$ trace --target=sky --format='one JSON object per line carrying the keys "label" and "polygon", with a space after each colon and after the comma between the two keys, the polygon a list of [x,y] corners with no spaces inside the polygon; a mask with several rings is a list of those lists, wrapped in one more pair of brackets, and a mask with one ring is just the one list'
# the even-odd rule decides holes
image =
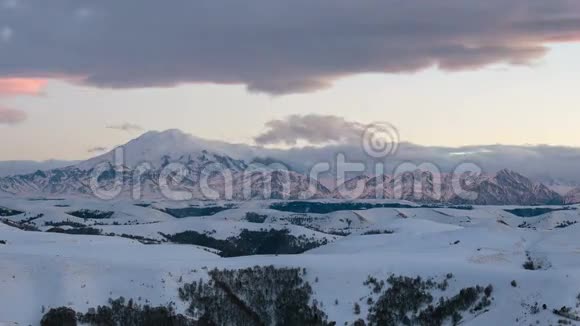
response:
{"label": "sky", "polygon": [[[317,142],[353,125],[384,121],[396,126],[403,141],[426,146],[511,145],[541,144],[580,147],[577,123],[580,119],[580,74],[580,4],[576,1],[488,1],[484,4],[454,0],[439,4],[417,0],[358,3],[340,0],[330,5],[324,1],[297,1],[291,6],[274,1],[254,0],[243,8],[231,3],[229,7],[199,0],[168,5],[164,2],[145,0],[136,6],[110,0],[98,2],[57,0],[52,6],[38,0],[0,0],[0,160],[77,160],[92,157],[151,130],[179,129],[203,138],[269,146],[292,146]],[[320,131],[314,139],[311,130]]]}

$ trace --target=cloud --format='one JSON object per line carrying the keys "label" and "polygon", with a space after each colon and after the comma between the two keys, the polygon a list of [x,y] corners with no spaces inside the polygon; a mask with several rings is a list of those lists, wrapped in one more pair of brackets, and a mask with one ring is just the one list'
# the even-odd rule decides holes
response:
{"label": "cloud", "polygon": [[348,121],[343,118],[335,116],[310,114],[311,115],[292,115],[280,120],[273,120],[266,123],[268,130],[254,138],[255,142],[260,145],[269,145],[276,144],[295,145],[301,141],[316,145],[334,143],[342,143],[350,141],[354,139],[359,140],[364,130],[365,126],[356,122]]}
{"label": "cloud", "polygon": [[136,124],[128,123],[122,123],[124,124],[111,125],[107,125],[106,128],[111,129],[129,132],[136,131],[140,131],[144,129],[140,126]]}
{"label": "cloud", "polygon": [[14,33],[13,34],[13,30],[9,27],[7,26],[3,26],[5,27],[0,28],[0,41],[6,43],[11,41]]}
{"label": "cloud", "polygon": [[[46,80],[41,79],[23,78],[0,78],[0,97],[4,97],[24,95],[39,95],[46,84]],[[0,125],[3,124],[12,125],[20,123],[27,119],[27,115],[24,111],[0,106]]]}
{"label": "cloud", "polygon": [[[424,146],[403,142],[397,144],[397,151],[385,157],[377,158],[369,155],[362,137],[366,136],[365,129],[376,124],[366,125],[335,116],[315,115],[292,115],[283,119],[266,122],[267,131],[255,137],[256,144],[263,146],[268,145],[283,144],[293,146],[287,149],[259,147],[252,151],[250,157],[241,157],[245,159],[254,159],[283,162],[299,172],[308,173],[312,167],[321,162],[331,164],[331,174],[337,171],[336,155],[340,153],[345,155],[348,162],[365,163],[366,174],[375,174],[375,164],[379,162],[383,164],[387,173],[391,173],[402,163],[413,163],[417,165],[424,163],[434,163],[443,173],[451,173],[460,163],[473,163],[482,168],[485,173],[493,173],[506,168],[519,172],[537,181],[553,184],[580,186],[580,175],[577,170],[580,165],[580,148],[561,146],[537,145],[522,146],[508,145],[478,145],[458,147]],[[301,142],[320,146],[294,146]],[[378,133],[378,137],[389,136]]]}
{"label": "cloud", "polygon": [[[340,153],[344,154],[348,162],[365,163],[366,174],[374,175],[376,163],[380,162],[388,174],[392,174],[401,163],[413,163],[417,165],[424,163],[431,163],[435,165],[444,173],[451,173],[460,163],[473,163],[482,168],[484,173],[492,174],[502,169],[510,169],[518,172],[536,181],[544,182],[549,185],[554,184],[570,186],[580,186],[580,175],[577,170],[580,165],[580,148],[560,146],[536,145],[530,146],[496,145],[483,145],[459,147],[448,147],[422,146],[410,143],[400,143],[397,153],[382,159],[377,159],[368,156],[360,145],[354,144],[342,144],[317,147],[301,147],[286,149],[279,149],[263,148],[253,152],[258,158],[284,162],[294,170],[304,173],[309,173],[311,168],[318,163],[329,163],[331,168],[330,175],[336,172],[337,168],[336,155]],[[357,172],[348,177],[361,173]]]}
{"label": "cloud", "polygon": [[4,124],[7,125],[14,125],[22,122],[26,120],[27,119],[27,115],[25,112],[18,110],[0,107],[0,125]]}
{"label": "cloud", "polygon": [[47,85],[47,81],[43,79],[23,78],[0,78],[0,96],[6,96],[29,95],[39,95],[42,91],[42,89]]}
{"label": "cloud", "polygon": [[4,9],[14,9],[18,7],[19,5],[19,1],[21,0],[4,0],[0,2],[2,3],[1,4]]}
{"label": "cloud", "polygon": [[218,1],[180,1],[169,4],[156,0],[140,0],[138,11],[132,3],[115,0],[79,3],[75,0],[43,1],[33,0],[0,12],[0,21],[11,28],[11,41],[0,45],[2,53],[0,76],[65,76],[82,77],[87,84],[106,87],[130,87],[167,86],[183,83],[199,83],[244,84],[251,90],[278,93],[306,92],[326,87],[338,78],[359,73],[409,73],[435,66],[447,70],[471,70],[498,63],[528,64],[545,55],[549,43],[580,40],[580,2],[571,0],[509,0],[468,1],[462,0],[434,1],[415,0],[353,1],[296,0],[291,2],[260,0],[222,3]]}
{"label": "cloud", "polygon": [[95,153],[106,152],[108,148],[104,147],[96,146],[98,147],[95,147],[88,149],[88,153]]}

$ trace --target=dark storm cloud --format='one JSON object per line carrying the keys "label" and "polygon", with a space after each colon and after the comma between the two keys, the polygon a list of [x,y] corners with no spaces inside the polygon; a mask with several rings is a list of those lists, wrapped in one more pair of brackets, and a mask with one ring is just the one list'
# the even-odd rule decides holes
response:
{"label": "dark storm cloud", "polygon": [[389,73],[412,72],[434,66],[449,70],[474,69],[497,63],[525,64],[544,55],[548,42],[578,40],[580,35],[580,2],[575,0],[499,0],[477,1],[454,0],[442,1],[410,0],[357,1],[347,0],[305,0],[285,1],[269,0],[225,1],[215,0],[166,1],[152,0],[128,1],[109,0],[93,1],[71,0],[5,0],[0,12],[0,28],[5,31],[0,47],[0,76],[69,76],[84,79],[86,83],[104,87],[168,86],[188,82],[203,82],[244,84],[251,90],[279,93],[311,91],[325,87],[337,78],[348,75],[371,72]]}

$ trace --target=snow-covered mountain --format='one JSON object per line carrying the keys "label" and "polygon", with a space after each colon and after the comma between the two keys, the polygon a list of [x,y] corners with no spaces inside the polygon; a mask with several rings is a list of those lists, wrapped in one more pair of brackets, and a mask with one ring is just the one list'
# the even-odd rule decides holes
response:
{"label": "snow-covered mountain", "polygon": [[75,161],[49,160],[47,161],[35,161],[20,160],[16,161],[0,161],[0,177],[15,175],[26,174],[32,173],[39,170],[47,170],[65,167],[78,163]]}
{"label": "snow-covered mountain", "polygon": [[81,195],[90,193],[89,183],[91,171],[83,170],[73,166],[45,171],[39,171],[29,174],[0,178],[0,192],[3,192],[16,195],[70,195]]}
{"label": "snow-covered mountain", "polygon": [[501,204],[537,205],[548,204],[562,204],[564,200],[561,195],[553,191],[543,184],[535,182],[513,171],[503,169],[493,176],[483,177],[466,190],[476,192],[478,196],[473,203],[486,205]]}
{"label": "snow-covered mountain", "polygon": [[[541,183],[536,183],[516,172],[504,169],[493,175],[466,176],[457,180],[458,184],[454,188],[452,175],[446,174],[435,176],[433,174],[420,171],[393,176],[383,175],[371,177],[365,175],[356,177],[347,181],[333,191],[333,198],[350,199],[354,198],[369,199],[395,199],[422,202],[441,202],[461,204],[500,205],[527,205],[560,204],[564,203],[564,198]],[[476,196],[471,198],[468,193]]]}
{"label": "snow-covered mountain", "polygon": [[[216,156],[223,156],[225,160],[232,158],[247,160],[254,156],[251,147],[223,142],[203,139],[183,132],[177,129],[171,129],[162,132],[152,131],[148,132],[133,140],[108,152],[77,164],[80,169],[87,170],[93,168],[100,163],[105,162],[113,162],[119,158],[117,149],[122,148],[123,152],[122,158],[124,167],[134,168],[138,165],[145,162],[152,164],[154,167],[159,168],[170,162],[190,163],[191,161],[208,153]],[[225,161],[220,163],[228,164]]]}
{"label": "snow-covered mountain", "polygon": [[[280,199],[336,198],[343,199],[398,199],[429,203],[440,202],[463,204],[502,205],[517,204],[521,205],[558,204],[566,202],[578,202],[577,195],[562,196],[543,184],[535,182],[513,171],[505,169],[493,175],[467,176],[454,186],[453,177],[448,174],[435,175],[419,171],[392,176],[385,175],[375,176],[360,175],[341,184],[332,191],[319,182],[298,171],[289,169],[284,161],[263,158],[268,156],[255,147],[205,140],[173,129],[162,132],[148,132],[124,145],[104,154],[71,166],[26,174],[0,178],[0,192],[18,195],[51,196],[94,196],[96,184],[98,190],[113,190],[118,182],[123,184],[120,194],[112,192],[116,197],[137,198],[204,199],[227,199],[240,200],[273,198]],[[462,196],[469,193],[476,194],[474,198]]]}
{"label": "snow-covered mountain", "polygon": [[[232,199],[236,200],[273,198],[278,199],[297,199],[327,197],[331,192],[317,181],[302,174],[279,167],[253,163],[233,157],[251,157],[250,150],[246,147],[200,139],[177,130],[169,130],[164,132],[149,132],[134,140],[107,153],[68,167],[8,177],[0,178],[0,191],[16,195],[78,195],[89,196],[94,195],[95,180],[99,182],[97,189],[112,190],[117,182],[123,183],[122,191],[118,196],[138,198],[203,199]],[[190,193],[190,197],[172,197],[178,191]]]}
{"label": "snow-covered mountain", "polygon": [[571,190],[564,196],[566,204],[573,204],[580,203],[580,188],[575,188]]}

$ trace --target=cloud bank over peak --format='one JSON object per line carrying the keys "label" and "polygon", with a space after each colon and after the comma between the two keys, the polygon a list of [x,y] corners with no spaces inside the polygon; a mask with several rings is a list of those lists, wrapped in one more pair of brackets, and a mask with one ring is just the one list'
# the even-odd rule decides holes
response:
{"label": "cloud bank over peak", "polygon": [[0,20],[10,33],[9,42],[0,42],[0,76],[67,76],[84,79],[87,84],[106,87],[128,87],[169,86],[181,83],[201,83],[244,84],[251,90],[277,94],[312,91],[326,87],[338,78],[359,73],[398,73],[413,72],[435,66],[447,70],[471,70],[498,63],[527,64],[543,56],[549,43],[580,40],[580,2],[571,0],[510,0],[467,1],[463,0],[433,1],[414,0],[356,1],[346,0],[326,1],[299,0],[288,2],[265,0],[250,0],[242,2],[200,1],[174,1],[142,0],[137,7],[134,2],[111,0],[94,1],[60,0],[51,1],[23,0],[0,11]]}
{"label": "cloud bank over peak", "polygon": [[378,159],[368,155],[363,145],[364,132],[368,125],[335,116],[313,115],[292,115],[283,119],[273,120],[266,123],[267,130],[255,137],[255,143],[261,146],[282,144],[292,146],[286,149],[264,148],[253,152],[263,159],[284,162],[296,170],[307,173],[311,167],[320,162],[327,162],[335,171],[337,154],[342,153],[349,162],[366,162],[367,174],[374,174],[374,164],[381,161],[387,171],[393,172],[401,163],[412,163],[418,166],[424,163],[434,164],[443,172],[450,173],[461,163],[474,163],[486,173],[494,173],[505,168],[520,172],[536,180],[551,184],[580,185],[580,175],[577,170],[580,165],[580,148],[560,146],[538,145],[521,146],[513,145],[479,145],[456,147],[434,146],[423,146],[405,142],[399,143],[396,153]]}
{"label": "cloud bank over peak", "polygon": [[449,147],[423,146],[410,143],[401,143],[396,153],[383,159],[377,159],[367,156],[360,145],[350,144],[343,144],[318,147],[305,147],[286,149],[269,149],[257,152],[262,158],[285,163],[291,168],[298,171],[307,173],[316,163],[325,162],[330,164],[332,172],[336,171],[336,158],[339,153],[344,154],[348,162],[365,163],[366,169],[365,174],[374,175],[375,163],[382,163],[387,174],[392,174],[402,164],[410,163],[419,166],[424,163],[433,164],[443,173],[450,173],[461,164],[465,163],[476,164],[485,174],[492,174],[503,169],[509,169],[522,174],[534,180],[543,182],[549,185],[580,186],[580,175],[577,170],[580,165],[580,148],[542,145],[519,146],[515,145],[482,145],[459,147]]}

